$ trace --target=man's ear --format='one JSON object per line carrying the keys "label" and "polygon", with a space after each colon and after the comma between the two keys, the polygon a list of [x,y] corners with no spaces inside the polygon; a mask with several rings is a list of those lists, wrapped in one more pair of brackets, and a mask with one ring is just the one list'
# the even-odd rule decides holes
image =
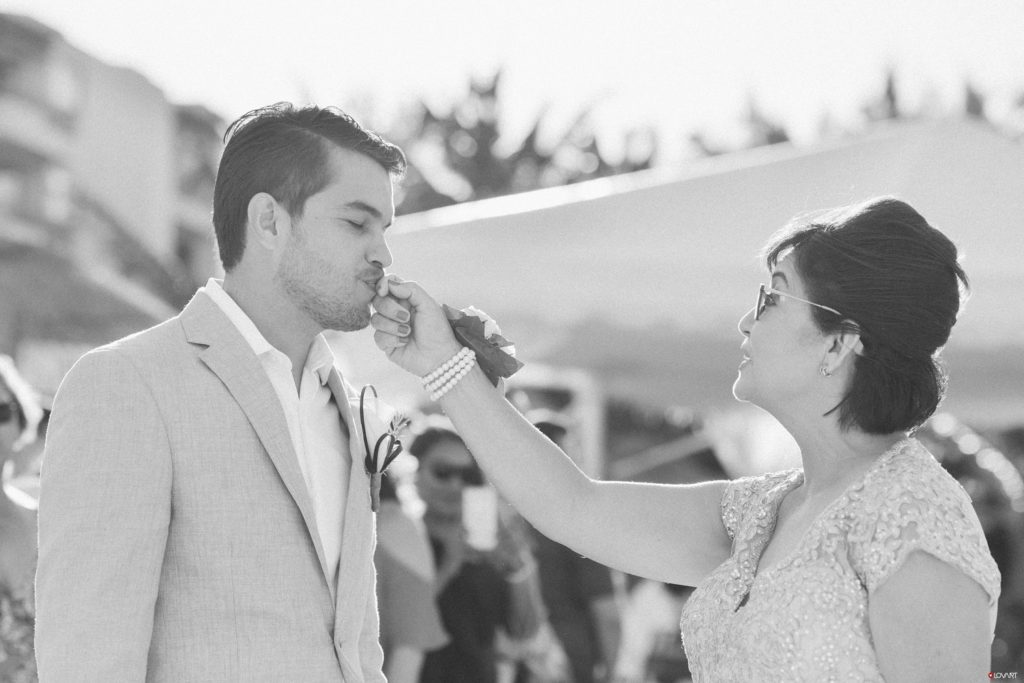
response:
{"label": "man's ear", "polygon": [[286,212],[271,195],[265,192],[256,193],[250,200],[247,209],[247,229],[251,239],[262,246],[272,251],[276,249],[282,236],[283,221],[286,217]]}

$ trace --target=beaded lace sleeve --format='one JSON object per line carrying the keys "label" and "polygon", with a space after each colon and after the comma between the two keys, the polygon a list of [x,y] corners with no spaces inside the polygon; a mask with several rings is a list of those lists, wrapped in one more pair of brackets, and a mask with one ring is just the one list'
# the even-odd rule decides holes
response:
{"label": "beaded lace sleeve", "polygon": [[781,471],[755,476],[743,477],[729,482],[723,494],[721,502],[721,513],[723,522],[730,539],[734,539],[736,535],[743,527],[752,514],[762,507],[768,504],[767,495],[779,482],[792,475],[792,471]]}
{"label": "beaded lace sleeve", "polygon": [[922,447],[920,457],[891,460],[879,478],[879,485],[867,490],[860,502],[861,508],[848,538],[855,570],[870,595],[902,566],[907,557],[916,551],[923,551],[958,569],[977,582],[989,594],[991,606],[995,604],[1000,590],[1000,575],[990,553],[980,524],[965,491]]}
{"label": "beaded lace sleeve", "polygon": [[730,539],[734,538],[741,524],[743,512],[749,509],[750,502],[754,497],[758,481],[761,477],[743,477],[729,482],[723,494],[721,502],[721,513],[723,522]]}

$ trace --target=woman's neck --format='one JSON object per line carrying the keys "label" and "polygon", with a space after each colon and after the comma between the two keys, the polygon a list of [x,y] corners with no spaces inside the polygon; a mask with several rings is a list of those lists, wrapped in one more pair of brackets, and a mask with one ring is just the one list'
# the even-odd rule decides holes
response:
{"label": "woman's neck", "polygon": [[881,435],[869,434],[859,430],[843,430],[834,422],[824,428],[820,424],[806,430],[796,429],[791,432],[799,446],[803,466],[805,495],[809,497],[819,492],[832,492],[837,488],[845,488],[849,483],[865,473],[879,457],[900,441],[906,438],[906,434],[898,433]]}

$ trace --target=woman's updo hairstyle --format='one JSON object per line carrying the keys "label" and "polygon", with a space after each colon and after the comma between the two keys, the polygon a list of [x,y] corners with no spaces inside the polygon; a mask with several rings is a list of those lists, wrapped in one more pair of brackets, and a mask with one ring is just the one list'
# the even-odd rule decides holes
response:
{"label": "woman's updo hairstyle", "polygon": [[884,196],[858,205],[841,208],[784,229],[765,249],[765,262],[771,271],[782,258],[791,258],[811,300],[842,312],[842,316],[811,306],[813,317],[821,332],[859,331],[864,349],[854,360],[854,372],[845,396],[830,412],[838,410],[840,425],[845,429],[856,427],[872,435],[914,430],[933,414],[945,394],[946,374],[937,357],[956,320],[961,301],[968,288],[968,278],[958,263],[956,246],[906,202]]}

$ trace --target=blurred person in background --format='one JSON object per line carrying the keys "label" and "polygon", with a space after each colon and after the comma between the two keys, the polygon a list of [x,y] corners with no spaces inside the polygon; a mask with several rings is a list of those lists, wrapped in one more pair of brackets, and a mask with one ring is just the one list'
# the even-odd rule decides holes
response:
{"label": "blurred person in background", "polygon": [[497,679],[498,662],[496,639],[499,630],[504,630],[512,639],[525,640],[535,635],[543,618],[535,582],[535,563],[523,534],[500,524],[496,548],[490,551],[473,548],[468,544],[463,519],[463,493],[467,486],[485,486],[484,478],[459,435],[448,426],[435,419],[427,422],[409,443],[408,450],[419,462],[416,478],[416,489],[425,506],[423,518],[429,537],[437,574],[436,592],[443,625],[449,637],[448,644],[427,654],[420,679],[422,683],[494,683]]}
{"label": "blurred person in background", "polygon": [[691,680],[685,655],[679,644],[679,617],[687,599],[693,591],[691,587],[668,584],[647,579],[641,579],[630,589],[624,606],[621,647],[614,668],[613,682],[618,683],[674,683]]}
{"label": "blurred person in background", "polygon": [[426,651],[439,649],[448,642],[435,598],[435,571],[433,555],[423,522],[404,510],[391,476],[384,476],[381,481],[380,498],[381,502],[377,517],[377,546],[374,560],[377,572],[377,590],[380,619],[380,640],[384,655],[384,672],[389,683],[418,683]]}
{"label": "blurred person in background", "polygon": [[[527,595],[534,605],[533,609],[538,616],[539,622],[532,635],[512,637],[506,629],[499,629],[496,635],[496,651],[498,663],[497,683],[574,683],[570,661],[548,617],[548,609],[542,594],[539,563],[528,564],[529,571],[523,581]],[[499,496],[500,512],[500,524],[506,529],[502,532],[524,540],[532,555],[533,549],[531,538],[532,531],[528,523]]]}
{"label": "blurred person in background", "polygon": [[[413,374],[425,376],[441,368],[441,381],[433,394],[493,483],[540,532],[599,562],[638,576],[696,588],[683,611],[681,627],[694,680],[975,680],[987,675],[1001,579],[967,494],[911,433],[933,413],[944,395],[945,375],[935,358],[954,325],[967,282],[953,243],[904,201],[883,197],[796,222],[772,238],[764,255],[770,283],[760,286],[755,306],[739,320],[743,358],[732,390],[737,399],[755,404],[775,416],[799,444],[803,468],[738,479],[682,486],[591,480],[496,391],[472,356],[464,356],[439,305],[418,285],[393,276],[383,280],[374,303],[375,341],[391,360]],[[443,368],[452,358],[461,358],[453,375]]]}
{"label": "blurred person in background", "polygon": [[[620,634],[620,616],[611,572],[608,568],[550,539],[531,527],[532,547],[537,560],[541,591],[551,624],[570,661],[575,683],[592,683],[599,680],[606,680],[617,657]],[[537,413],[527,415],[535,427],[561,449],[567,452],[568,427],[564,418],[554,413]]]}
{"label": "blurred person in background", "polygon": [[32,389],[18,372],[11,358],[0,354],[0,481],[3,485],[0,491],[0,681],[7,683],[28,683],[37,680],[34,650],[34,618],[33,579],[36,561],[36,516],[34,501],[10,483],[16,473],[32,466],[24,460],[35,452],[31,448],[38,436],[37,428],[44,415]]}
{"label": "blurred person in background", "polygon": [[213,219],[225,280],[211,279],[174,319],[88,353],[66,374],[55,399],[43,465],[39,511],[36,647],[40,676],[49,680],[383,682],[373,558],[375,530],[362,442],[353,413],[361,409],[359,395],[344,381],[324,331],[358,331],[368,324],[375,284],[392,258],[384,235],[394,217],[393,180],[406,168],[403,152],[337,109],[279,103],[249,112],[230,125],[215,184]]}

